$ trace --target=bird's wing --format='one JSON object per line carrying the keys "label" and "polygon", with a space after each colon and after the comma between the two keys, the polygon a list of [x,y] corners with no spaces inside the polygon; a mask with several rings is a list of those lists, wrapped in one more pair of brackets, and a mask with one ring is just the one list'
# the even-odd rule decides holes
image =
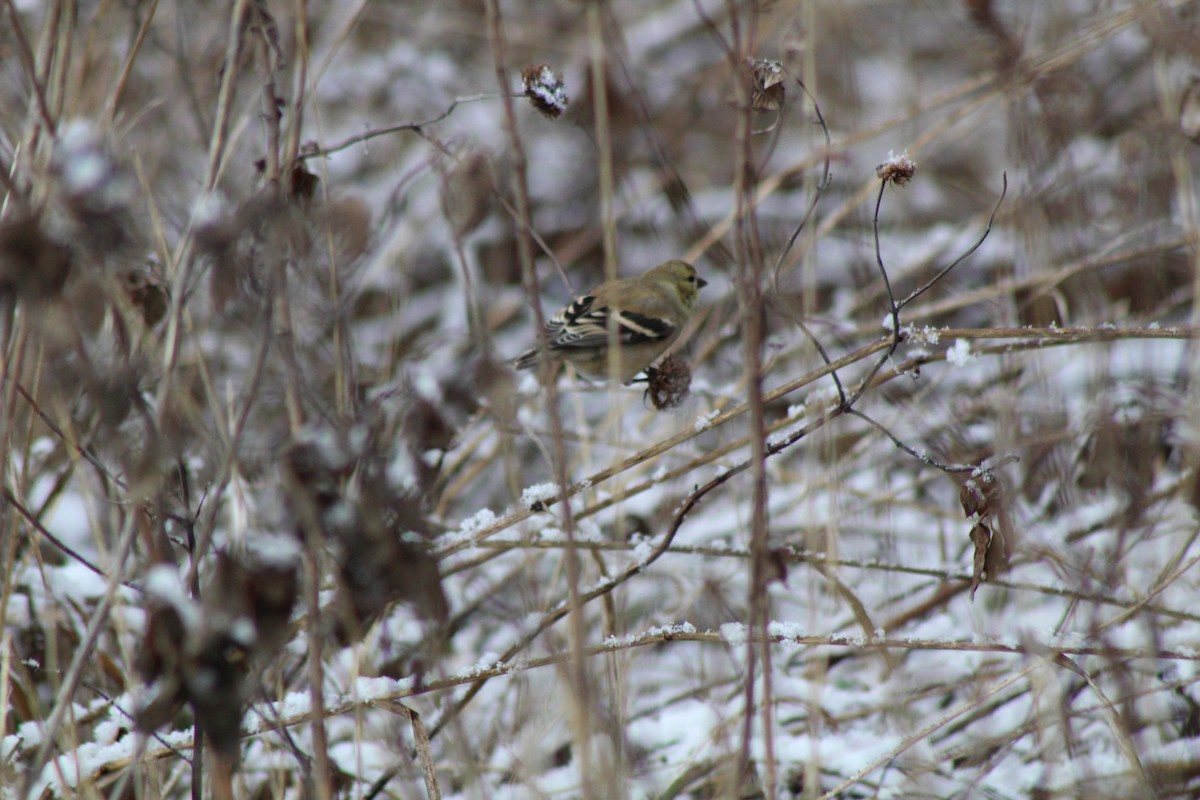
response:
{"label": "bird's wing", "polygon": [[622,347],[667,339],[676,333],[676,326],[665,319],[626,310],[612,309],[608,307],[594,307],[595,298],[589,295],[579,299],[564,308],[546,323],[553,348],[582,348],[606,346],[609,341],[609,327],[614,321],[617,341]]}

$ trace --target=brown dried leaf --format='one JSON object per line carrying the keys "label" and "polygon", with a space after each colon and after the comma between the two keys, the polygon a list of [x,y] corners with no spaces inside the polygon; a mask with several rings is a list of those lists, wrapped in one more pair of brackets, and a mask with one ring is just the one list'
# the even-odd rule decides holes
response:
{"label": "brown dried leaf", "polygon": [[995,578],[1007,570],[1017,539],[1016,533],[1005,497],[998,484],[991,501],[991,512],[987,518],[992,534],[992,539],[988,551],[985,571],[988,576]]}
{"label": "brown dried leaf", "polygon": [[764,583],[769,583],[773,581],[777,581],[786,586],[788,574],[788,556],[791,552],[786,548],[770,548],[767,552],[764,577]]}
{"label": "brown dried leaf", "polygon": [[292,168],[291,175],[291,196],[293,200],[308,201],[314,197],[320,178],[308,170],[303,161],[296,161]]}
{"label": "brown dried leaf", "polygon": [[777,111],[781,109],[785,100],[785,84],[786,74],[780,61],[759,59],[752,63],[752,76],[753,80],[751,104],[753,109],[757,111]]}
{"label": "brown dried leaf", "polygon": [[145,270],[131,270],[119,274],[119,280],[128,300],[140,313],[143,322],[147,328],[152,328],[164,317],[169,304],[169,295],[165,284],[160,278]]}
{"label": "brown dried leaf", "polygon": [[981,522],[973,526],[970,533],[970,537],[974,545],[973,573],[972,577],[970,597],[972,602],[977,589],[981,582],[985,581],[988,576],[986,566],[988,558],[988,552],[992,542],[992,532],[987,524]]}
{"label": "brown dried leaf", "polygon": [[9,679],[10,694],[8,698],[9,704],[9,712],[17,723],[21,723],[39,718],[40,710],[40,704],[35,691],[31,692],[27,689],[23,671],[14,670],[10,672]]}
{"label": "brown dried leaf", "polygon": [[969,479],[960,485],[959,499],[965,516],[969,518],[987,513],[987,502],[983,493],[973,479]]}

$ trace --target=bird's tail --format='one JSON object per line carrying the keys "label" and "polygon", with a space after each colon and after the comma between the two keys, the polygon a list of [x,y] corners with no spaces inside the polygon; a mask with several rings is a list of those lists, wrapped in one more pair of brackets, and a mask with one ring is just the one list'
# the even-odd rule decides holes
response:
{"label": "bird's tail", "polygon": [[537,349],[532,349],[515,358],[511,363],[517,370],[534,368],[537,364],[539,354]]}

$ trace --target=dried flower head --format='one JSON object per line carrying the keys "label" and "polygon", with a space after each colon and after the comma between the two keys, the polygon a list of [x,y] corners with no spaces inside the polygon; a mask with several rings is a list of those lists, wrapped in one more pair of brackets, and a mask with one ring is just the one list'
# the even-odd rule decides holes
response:
{"label": "dried flower head", "polygon": [[689,392],[691,377],[690,369],[686,361],[677,354],[671,353],[658,366],[647,369],[648,383],[646,395],[657,410],[666,410],[678,407],[686,398]]}
{"label": "dried flower head", "polygon": [[61,293],[71,268],[71,252],[65,245],[49,237],[35,217],[21,214],[0,223],[0,297],[11,294],[21,299],[39,301],[56,297]]}
{"label": "dried flower head", "polygon": [[569,102],[562,76],[557,73],[547,64],[542,63],[527,67],[522,70],[522,79],[525,95],[539,112],[552,119],[558,118],[565,110]]}
{"label": "dried flower head", "polygon": [[904,186],[914,175],[917,167],[916,162],[911,159],[906,151],[896,156],[893,151],[889,151],[888,160],[877,166],[877,177],[885,183],[890,182],[898,186]]}

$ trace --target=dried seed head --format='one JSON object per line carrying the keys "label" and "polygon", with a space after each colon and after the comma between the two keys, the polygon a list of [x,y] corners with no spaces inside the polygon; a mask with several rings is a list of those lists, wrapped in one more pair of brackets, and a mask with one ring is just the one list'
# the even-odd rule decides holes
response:
{"label": "dried seed head", "polygon": [[31,216],[21,215],[0,223],[0,296],[14,293],[19,299],[38,301],[57,297],[61,293],[71,267],[71,254],[67,247],[46,235],[37,219]]}
{"label": "dried seed head", "polygon": [[525,95],[539,112],[552,119],[556,119],[565,111],[569,101],[562,76],[555,72],[549,65],[543,63],[527,67],[522,70],[522,79]]}
{"label": "dried seed head", "polygon": [[890,182],[898,186],[904,186],[914,175],[917,167],[916,162],[911,159],[906,151],[898,155],[890,151],[888,160],[877,166],[877,177],[885,183]]}
{"label": "dried seed head", "polygon": [[668,410],[678,407],[686,398],[689,392],[691,377],[690,369],[686,361],[677,354],[671,353],[656,367],[652,367],[647,370],[648,384],[646,395],[657,410]]}

